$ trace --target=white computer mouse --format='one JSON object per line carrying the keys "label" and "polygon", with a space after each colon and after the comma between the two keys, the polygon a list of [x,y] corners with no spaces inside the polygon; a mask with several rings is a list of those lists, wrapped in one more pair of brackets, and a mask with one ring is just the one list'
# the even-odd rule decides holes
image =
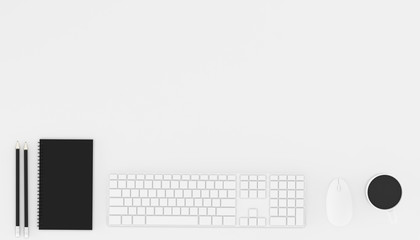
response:
{"label": "white computer mouse", "polygon": [[344,226],[350,223],[353,215],[353,206],[351,193],[349,188],[346,182],[341,178],[336,178],[330,183],[326,199],[326,206],[327,216],[330,223],[336,226]]}

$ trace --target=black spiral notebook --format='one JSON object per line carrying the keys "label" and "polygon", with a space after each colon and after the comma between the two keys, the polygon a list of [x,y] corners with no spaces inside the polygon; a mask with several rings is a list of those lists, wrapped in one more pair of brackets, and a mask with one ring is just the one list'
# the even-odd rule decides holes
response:
{"label": "black spiral notebook", "polygon": [[92,230],[92,199],[93,177],[93,140],[77,140],[55,139],[41,139],[39,142],[39,150],[38,217],[38,226],[40,230],[48,229],[53,230]]}

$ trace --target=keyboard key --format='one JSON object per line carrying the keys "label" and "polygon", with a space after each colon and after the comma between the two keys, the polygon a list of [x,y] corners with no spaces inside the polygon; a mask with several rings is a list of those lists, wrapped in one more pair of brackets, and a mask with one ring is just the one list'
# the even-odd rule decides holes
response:
{"label": "keyboard key", "polygon": [[122,219],[122,224],[126,224],[127,225],[132,224],[132,217],[130,216],[123,216]]}
{"label": "keyboard key", "polygon": [[150,189],[148,192],[148,196],[152,198],[158,197],[157,196],[157,191],[154,189]]}
{"label": "keyboard key", "polygon": [[212,202],[212,206],[216,207],[220,207],[221,205],[221,199],[213,199]]}
{"label": "keyboard key", "polygon": [[278,178],[279,181],[286,181],[287,180],[287,176],[285,175],[279,175]]}
{"label": "keyboard key", "polygon": [[295,216],[295,208],[288,208],[287,211],[287,215],[290,216]]}
{"label": "keyboard key", "polygon": [[215,182],[213,181],[207,181],[206,184],[206,188],[209,189],[214,189],[215,187]]}
{"label": "keyboard key", "polygon": [[270,220],[270,225],[275,226],[286,226],[286,218],[284,217],[271,217]]}
{"label": "keyboard key", "polygon": [[146,215],[146,208],[144,207],[138,207],[137,210],[137,214],[140,215]]}
{"label": "keyboard key", "polygon": [[179,207],[176,207],[172,208],[172,215],[181,215],[181,208]]}
{"label": "keyboard key", "polygon": [[236,191],[234,190],[228,190],[228,198],[236,198]]}
{"label": "keyboard key", "polygon": [[296,182],[296,189],[300,189],[298,190],[304,189],[304,182]]}
{"label": "keyboard key", "polygon": [[283,181],[279,181],[281,182],[278,182],[278,188],[281,189],[286,189],[287,187],[287,182]]}
{"label": "keyboard key", "polygon": [[235,217],[223,217],[223,224],[229,226],[234,226],[236,224],[236,220]]}
{"label": "keyboard key", "polygon": [[288,182],[288,183],[287,186],[288,184],[288,189],[295,189],[295,182]]}
{"label": "keyboard key", "polygon": [[224,189],[235,189],[236,187],[236,183],[232,181],[226,181],[228,182],[224,182]]}
{"label": "keyboard key", "polygon": [[178,226],[185,225],[197,225],[198,223],[198,218],[194,216],[147,216],[146,219],[146,223],[152,225],[173,225],[175,226],[180,225]]}
{"label": "keyboard key", "polygon": [[288,191],[287,193],[287,197],[290,198],[295,198],[295,192],[293,189],[292,191]]}
{"label": "keyboard key", "polygon": [[128,189],[123,189],[122,192],[122,196],[125,197],[130,197],[131,195],[131,191]]}
{"label": "keyboard key", "polygon": [[278,189],[278,182],[274,181],[271,181],[270,184],[270,188],[273,189]]}
{"label": "keyboard key", "polygon": [[213,208],[208,208],[207,211],[207,215],[212,216],[216,215],[216,208],[215,208],[211,207]]}
{"label": "keyboard key", "polygon": [[139,191],[139,195],[141,198],[145,198],[148,197],[148,190],[142,189]]}
{"label": "keyboard key", "polygon": [[290,226],[294,226],[295,224],[295,218],[293,217],[288,217],[287,220],[287,225]]}
{"label": "keyboard key", "polygon": [[279,199],[278,202],[278,206],[281,207],[286,207],[287,206],[287,202],[286,199]]}
{"label": "keyboard key", "polygon": [[125,205],[123,203],[123,198],[110,198],[110,204],[108,205],[113,206],[121,206]]}
{"label": "keyboard key", "polygon": [[304,207],[304,203],[303,199],[297,199],[296,202],[296,207]]}
{"label": "keyboard key", "polygon": [[139,190],[137,189],[133,189],[135,190],[131,190],[131,197],[139,197]]}
{"label": "keyboard key", "polygon": [[257,218],[249,218],[248,221],[249,226],[257,226]]}
{"label": "keyboard key", "polygon": [[144,182],[144,188],[149,189],[151,189],[153,187],[152,182],[153,181],[147,180],[145,181]]}
{"label": "keyboard key", "polygon": [[287,177],[287,180],[290,181],[295,181],[295,176],[290,175],[290,176]]}
{"label": "keyboard key", "polygon": [[205,189],[205,185],[206,187],[205,182],[206,181],[198,181],[197,184],[197,188],[201,189]]}
{"label": "keyboard key", "polygon": [[176,189],[179,188],[179,182],[174,180],[172,181],[171,182],[171,187],[172,189]]}
{"label": "keyboard key", "polygon": [[286,198],[287,196],[287,191],[283,190],[279,190],[281,191],[278,191],[278,198]]}
{"label": "keyboard key", "polygon": [[164,189],[169,189],[170,187],[170,181],[162,181],[161,187]]}
{"label": "keyboard key", "polygon": [[124,181],[120,180],[119,182],[118,180],[118,188],[126,188],[126,181]]}
{"label": "keyboard key", "polygon": [[249,198],[257,198],[258,194],[257,196],[257,191],[256,190],[253,190],[249,191]]}
{"label": "keyboard key", "polygon": [[270,216],[278,216],[278,209],[276,208],[270,208]]}
{"label": "keyboard key", "polygon": [[211,217],[200,217],[199,220],[200,225],[211,225]]}
{"label": "keyboard key", "polygon": [[221,217],[215,216],[217,217],[212,217],[212,224],[218,226],[222,225],[223,223],[223,218]]}
{"label": "keyboard key", "polygon": [[221,199],[221,206],[224,207],[232,207],[236,206],[236,200],[232,199]]}
{"label": "keyboard key", "polygon": [[144,182],[143,181],[139,181],[139,180],[135,182],[136,184],[136,188],[140,189],[144,187]]}
{"label": "keyboard key", "polygon": [[111,189],[110,192],[110,197],[121,197],[122,195],[122,191],[118,189]]}
{"label": "keyboard key", "polygon": [[134,216],[133,219],[133,224],[136,225],[144,225],[146,223],[145,216]]}
{"label": "keyboard key", "polygon": [[124,201],[124,205],[127,206],[132,206],[132,199],[130,198],[125,198]]}
{"label": "keyboard key", "polygon": [[241,193],[240,194],[241,198],[248,198],[249,194],[248,196],[248,191],[247,190],[243,190],[239,192]]}
{"label": "keyboard key", "polygon": [[118,182],[116,181],[110,181],[110,186],[108,187],[113,188],[118,188]]}
{"label": "keyboard key", "polygon": [[285,208],[279,208],[278,211],[278,216],[287,216],[287,209]]}
{"label": "keyboard key", "polygon": [[121,223],[121,216],[109,216],[109,224],[112,225],[120,225]]}
{"label": "keyboard key", "polygon": [[181,215],[189,215],[189,208],[186,207],[182,207],[181,210]]}
{"label": "keyboard key", "polygon": [[124,215],[128,213],[128,211],[127,207],[110,207],[109,210],[110,215]]}
{"label": "keyboard key", "polygon": [[157,189],[161,188],[161,181],[159,181],[155,180],[154,182],[153,180],[153,188]]}
{"label": "keyboard key", "polygon": [[266,219],[264,218],[258,218],[257,221],[257,225],[260,226],[265,226],[266,224]]}
{"label": "keyboard key", "polygon": [[302,190],[298,190],[300,191],[296,191],[296,198],[304,198],[304,191]]}
{"label": "keyboard key", "polygon": [[196,189],[197,187],[197,182],[195,181],[189,181],[188,184],[188,188],[192,189]]}
{"label": "keyboard key", "polygon": [[198,214],[202,216],[208,215],[207,214],[207,209],[203,207],[200,207],[198,210]]}
{"label": "keyboard key", "polygon": [[181,181],[180,184],[180,188],[183,189],[187,189],[188,187],[188,182],[186,181]]}
{"label": "keyboard key", "polygon": [[164,207],[164,215],[172,215],[172,208],[168,207]]}
{"label": "keyboard key", "polygon": [[210,194],[209,190],[201,190],[201,197],[204,198],[209,198],[210,196]]}
{"label": "keyboard key", "polygon": [[201,175],[200,178],[202,180],[208,180],[208,178],[209,180],[208,175]]}
{"label": "keyboard key", "polygon": [[304,210],[301,208],[297,209],[296,210],[296,225],[301,226],[305,225],[304,224]]}
{"label": "keyboard key", "polygon": [[236,214],[236,209],[234,208],[217,208],[217,210],[216,211],[218,216],[235,216]]}
{"label": "keyboard key", "polygon": [[118,175],[114,174],[111,174],[110,177],[110,179],[118,179]]}
{"label": "keyboard key", "polygon": [[146,207],[146,215],[154,215],[154,208],[152,207]]}
{"label": "keyboard key", "polygon": [[127,214],[132,215],[136,215],[137,213],[137,208],[135,207],[129,207],[128,211],[130,212]]}

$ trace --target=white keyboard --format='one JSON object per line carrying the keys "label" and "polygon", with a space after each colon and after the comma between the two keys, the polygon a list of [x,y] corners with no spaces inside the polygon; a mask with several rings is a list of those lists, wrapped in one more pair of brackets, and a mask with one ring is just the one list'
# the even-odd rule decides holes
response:
{"label": "white keyboard", "polygon": [[298,175],[266,174],[111,174],[109,184],[109,209],[108,222],[110,226],[153,226],[172,227],[184,226],[193,227],[305,227],[304,194],[305,185],[304,176]]}

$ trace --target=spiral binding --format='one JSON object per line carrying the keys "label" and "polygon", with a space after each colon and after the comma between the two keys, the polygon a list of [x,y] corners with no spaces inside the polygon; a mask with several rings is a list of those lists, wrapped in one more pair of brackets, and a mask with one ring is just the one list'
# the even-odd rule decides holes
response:
{"label": "spiral binding", "polygon": [[40,223],[40,218],[41,210],[40,212],[41,204],[41,193],[40,189],[41,179],[40,170],[41,172],[40,166],[41,168],[40,163],[42,158],[41,149],[41,141],[39,141],[38,144],[38,194],[37,198],[38,206],[37,213],[38,211],[38,219],[37,224],[39,229]]}

